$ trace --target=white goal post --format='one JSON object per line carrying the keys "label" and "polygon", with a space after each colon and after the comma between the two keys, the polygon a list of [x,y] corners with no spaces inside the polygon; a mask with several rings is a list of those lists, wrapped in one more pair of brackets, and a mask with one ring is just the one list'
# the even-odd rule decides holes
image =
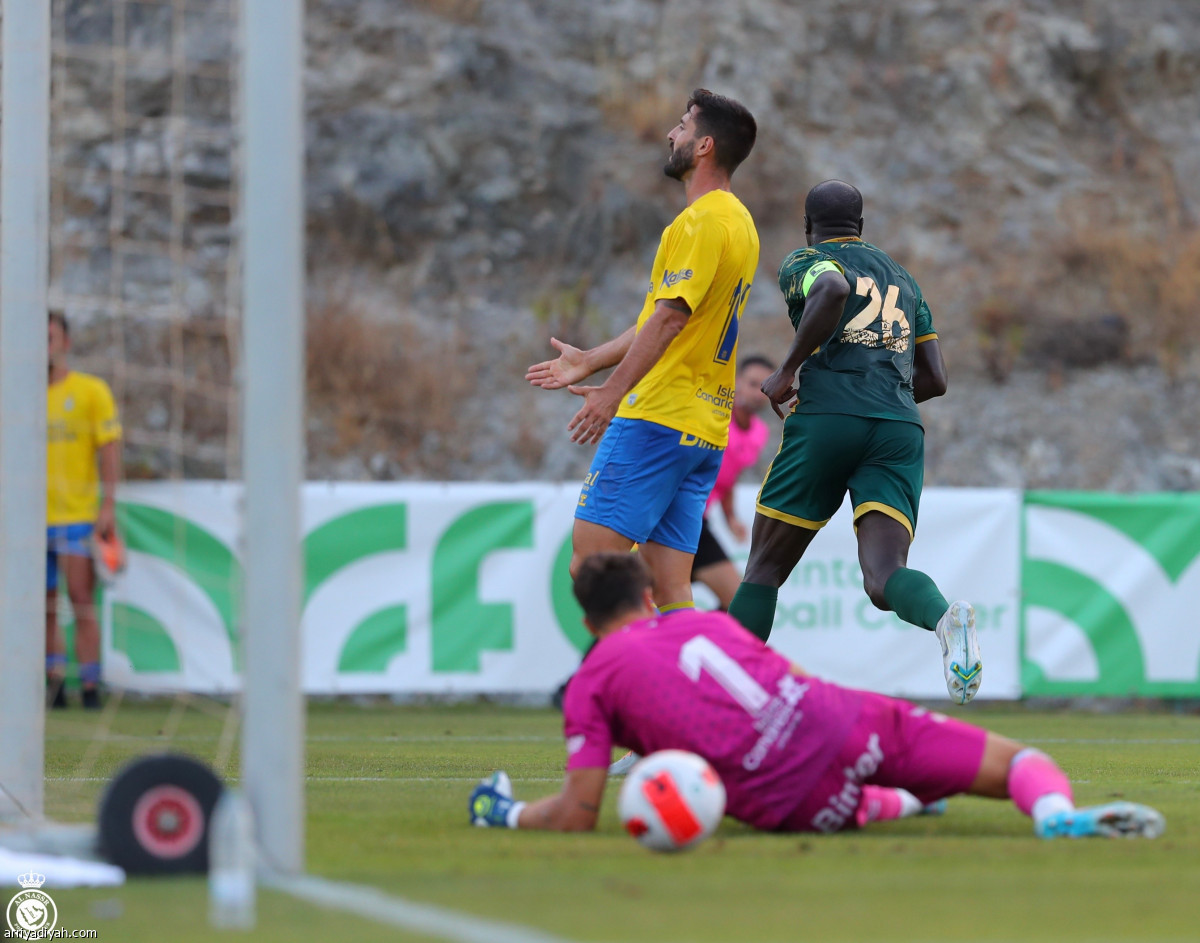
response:
{"label": "white goal post", "polygon": [[304,869],[304,705],[300,685],[300,617],[301,575],[299,501],[303,474],[302,401],[304,321],[304,255],[303,0],[242,0],[241,131],[243,179],[243,459],[246,490],[243,527],[245,575],[242,633],[244,651],[242,764],[247,794],[256,817],[262,864],[273,870],[294,875]]}
{"label": "white goal post", "polygon": [[44,800],[45,515],[48,228],[49,196],[50,0],[2,0],[2,140],[0,150],[0,464],[0,821],[42,819]]}
{"label": "white goal post", "polygon": [[[242,781],[256,816],[262,866],[276,873],[297,874],[304,869],[304,704],[300,683],[300,601],[302,588],[299,500],[303,469],[304,219],[303,0],[244,0],[233,6],[240,18],[240,131],[242,292],[241,424],[245,499],[242,521],[244,580],[240,622],[243,652]],[[44,732],[46,415],[50,144],[51,1],[2,0],[3,70],[0,254],[0,820],[38,824],[44,816]]]}

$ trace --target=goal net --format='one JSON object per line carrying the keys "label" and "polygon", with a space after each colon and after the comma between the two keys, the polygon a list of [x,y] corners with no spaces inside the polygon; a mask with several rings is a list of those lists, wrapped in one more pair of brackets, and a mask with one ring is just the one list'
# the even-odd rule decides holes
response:
{"label": "goal net", "polygon": [[[300,459],[300,367],[303,341],[301,6],[284,0],[239,4],[232,0],[27,0],[48,7],[48,307],[68,320],[70,370],[102,378],[111,388],[123,431],[117,521],[129,553],[126,572],[82,599],[61,577],[49,599],[65,641],[67,704],[48,734],[60,738],[43,782],[46,817],[77,818],[116,764],[133,753],[179,748],[211,764],[220,775],[242,782],[261,820],[259,830],[269,863],[287,872],[301,867],[302,712],[298,684],[296,633],[299,560],[296,537]],[[78,640],[92,618],[101,627],[102,710],[79,711]],[[180,625],[206,626],[203,644],[179,645],[174,634]],[[46,501],[36,474],[21,484],[31,506]],[[6,553],[45,553],[45,544],[16,546],[10,538]],[[0,599],[0,619],[31,621]],[[44,366],[32,395],[46,396]]]}

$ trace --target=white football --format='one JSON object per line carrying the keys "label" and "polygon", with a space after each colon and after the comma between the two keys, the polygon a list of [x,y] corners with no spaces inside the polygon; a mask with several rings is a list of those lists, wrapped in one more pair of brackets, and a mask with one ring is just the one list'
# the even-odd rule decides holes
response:
{"label": "white football", "polygon": [[657,851],[678,851],[699,843],[715,831],[724,816],[726,797],[724,786],[715,770],[700,756],[684,750],[663,750],[648,755],[633,766],[622,785],[618,802],[618,812],[625,829],[644,846]]}

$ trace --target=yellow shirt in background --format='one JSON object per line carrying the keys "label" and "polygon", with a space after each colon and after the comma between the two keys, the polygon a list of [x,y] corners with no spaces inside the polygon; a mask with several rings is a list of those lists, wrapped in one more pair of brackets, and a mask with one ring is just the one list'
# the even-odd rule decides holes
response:
{"label": "yellow shirt in background", "polygon": [[110,388],[101,378],[73,371],[63,380],[48,387],[47,426],[47,526],[94,522],[98,513],[100,496],[97,454],[100,447],[121,437],[121,430]]}
{"label": "yellow shirt in background", "polygon": [[684,298],[692,312],[686,325],[647,374],[623,399],[616,416],[650,421],[699,438],[719,447],[726,446],[734,391],[739,321],[753,280],[759,257],[759,238],[749,211],[730,191],[713,190],[696,199],[664,230],[652,269],[650,287],[638,320],[638,331],[653,314],[657,301]]}

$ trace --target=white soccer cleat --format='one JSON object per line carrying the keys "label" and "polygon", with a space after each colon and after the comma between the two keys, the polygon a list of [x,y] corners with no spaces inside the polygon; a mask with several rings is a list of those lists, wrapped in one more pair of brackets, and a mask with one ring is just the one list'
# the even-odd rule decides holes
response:
{"label": "white soccer cleat", "polygon": [[975,611],[969,602],[959,600],[952,603],[937,623],[935,633],[941,645],[947,689],[952,700],[960,704],[965,704],[973,698],[979,689],[982,677],[982,666],[975,624]]}
{"label": "white soccer cleat", "polygon": [[641,759],[640,755],[631,750],[611,764],[608,770],[608,775],[613,776],[624,776]]}
{"label": "white soccer cleat", "polygon": [[1044,838],[1066,837],[1155,838],[1162,834],[1165,828],[1165,820],[1161,813],[1151,807],[1123,801],[1062,811],[1048,817],[1035,825],[1035,833]]}

